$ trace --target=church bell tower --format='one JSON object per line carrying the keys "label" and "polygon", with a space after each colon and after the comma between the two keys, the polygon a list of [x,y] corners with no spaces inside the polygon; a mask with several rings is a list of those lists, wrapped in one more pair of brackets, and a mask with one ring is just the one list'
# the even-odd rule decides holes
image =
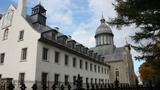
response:
{"label": "church bell tower", "polygon": [[46,10],[39,2],[39,4],[32,8],[32,13],[31,17],[33,21],[33,24],[37,24],[37,23],[45,26],[46,24]]}

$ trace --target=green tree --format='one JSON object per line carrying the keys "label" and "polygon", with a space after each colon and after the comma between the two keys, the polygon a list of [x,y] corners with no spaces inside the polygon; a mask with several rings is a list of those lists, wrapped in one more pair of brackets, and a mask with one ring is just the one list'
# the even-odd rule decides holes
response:
{"label": "green tree", "polygon": [[[136,43],[140,43],[137,45],[132,45],[133,48],[139,52],[143,53],[143,54],[136,57],[136,59],[150,61],[148,62],[152,62],[158,67],[156,69],[160,71],[160,4],[160,0],[116,0],[116,3],[114,4],[117,15],[114,19],[113,17],[110,22],[107,22],[110,24],[117,27],[117,28],[121,28],[122,26],[137,25],[135,26],[141,29],[139,31],[135,33],[135,35],[131,37],[135,42]],[[141,43],[145,41],[146,43]],[[160,78],[160,73],[159,75]],[[160,79],[159,80],[160,82]]]}

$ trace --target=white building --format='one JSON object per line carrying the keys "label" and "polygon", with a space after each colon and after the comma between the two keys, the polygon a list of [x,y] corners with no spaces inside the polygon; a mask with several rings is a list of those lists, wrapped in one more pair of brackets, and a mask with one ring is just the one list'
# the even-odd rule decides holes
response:
{"label": "white building", "polygon": [[96,53],[79,43],[69,37],[58,32],[57,28],[51,28],[46,25],[46,11],[43,6],[39,4],[32,9],[32,15],[28,16],[25,12],[26,12],[25,8],[26,2],[25,0],[19,0],[18,6],[17,8],[12,5],[11,4],[5,14],[0,20],[0,78],[13,78],[13,81],[17,88],[21,83],[25,83],[27,86],[27,90],[30,90],[32,85],[36,82],[40,85],[46,83],[49,88],[56,82],[66,82],[73,83],[79,73],[83,78],[83,83],[110,83],[110,65],[104,62],[104,57]]}

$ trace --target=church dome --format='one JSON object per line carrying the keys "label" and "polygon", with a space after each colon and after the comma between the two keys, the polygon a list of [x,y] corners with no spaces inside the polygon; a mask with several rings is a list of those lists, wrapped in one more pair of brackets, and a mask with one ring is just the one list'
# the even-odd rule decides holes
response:
{"label": "church dome", "polygon": [[114,36],[111,29],[106,23],[105,19],[103,18],[103,14],[102,17],[100,21],[101,23],[99,27],[97,28],[95,36],[96,42],[96,46],[109,45],[113,45],[114,41],[113,43],[113,38]]}
{"label": "church dome", "polygon": [[97,28],[96,33],[96,35],[101,34],[112,34],[112,31],[110,27],[104,23],[103,23]]}
{"label": "church dome", "polygon": [[101,21],[100,19],[101,23],[99,27],[98,27],[96,31],[96,35],[103,34],[113,34],[111,29],[105,22],[105,18],[104,20],[103,15]]}

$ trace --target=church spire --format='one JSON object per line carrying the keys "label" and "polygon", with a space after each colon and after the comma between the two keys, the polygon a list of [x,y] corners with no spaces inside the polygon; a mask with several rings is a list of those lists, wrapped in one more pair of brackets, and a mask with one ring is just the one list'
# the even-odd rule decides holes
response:
{"label": "church spire", "polygon": [[102,11],[102,16],[100,21],[101,23],[105,23],[105,19],[104,18],[103,13]]}
{"label": "church spire", "polygon": [[41,1],[39,1],[39,5],[41,5]]}

